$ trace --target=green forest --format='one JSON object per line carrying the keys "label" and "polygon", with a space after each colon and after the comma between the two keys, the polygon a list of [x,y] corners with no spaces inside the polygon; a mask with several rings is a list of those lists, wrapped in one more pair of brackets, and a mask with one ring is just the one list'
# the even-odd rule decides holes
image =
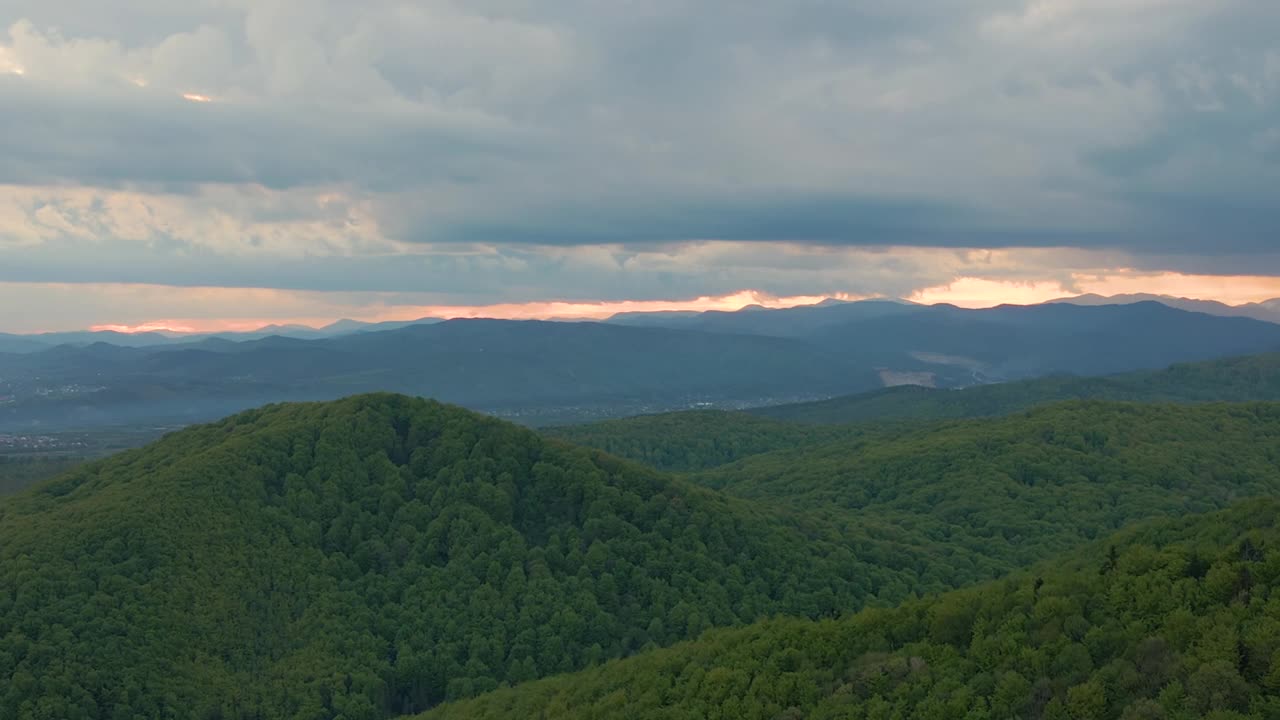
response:
{"label": "green forest", "polygon": [[[81,465],[0,501],[0,678],[0,718],[383,719],[435,710],[442,717],[1092,718],[1273,717],[1273,608],[1267,593],[1280,567],[1274,529],[1280,485],[1280,403],[1163,404],[1075,400],[992,418],[817,427],[717,411],[667,415],[543,433],[428,400],[381,394],[330,402],[274,405],[170,434],[146,447]],[[648,461],[647,465],[567,442],[568,437]]]}
{"label": "green forest", "polygon": [[1047,406],[1006,418],[958,421],[883,441],[842,441],[759,455],[693,476],[691,480],[736,496],[818,511],[833,521],[855,527],[869,519],[898,528],[918,544],[935,544],[996,559],[1009,570],[1099,537],[1137,519],[1217,510],[1242,497],[1280,494],[1280,404],[1144,405],[1095,401],[1080,401]]}
{"label": "green forest", "polygon": [[871,602],[889,604],[918,589],[940,589],[972,580],[971,569],[955,570],[942,549],[908,545],[892,530],[860,529],[856,539],[804,515],[730,498],[619,460],[542,438],[529,430],[437,403],[394,396],[366,396],[334,403],[273,406],[170,435],[156,444],[82,467],[0,504],[0,674],[14,679],[0,695],[0,716],[47,718],[163,716],[194,707],[198,717],[381,718],[693,637],[709,627],[746,623],[768,615],[827,616]]}
{"label": "green forest", "polygon": [[662,469],[676,472],[708,469],[753,455],[860,435],[883,434],[883,430],[873,426],[851,428],[811,425],[778,421],[745,413],[716,410],[694,411],[648,415],[586,424],[542,429],[543,433]]}
{"label": "green forest", "polygon": [[544,433],[667,470],[679,472],[704,470],[763,453],[838,440],[879,440],[937,425],[947,420],[1004,416],[1024,412],[1038,406],[1074,400],[1103,400],[1150,403],[1182,403],[1280,401],[1280,353],[1176,365],[1163,370],[1138,372],[1106,377],[1055,376],[955,390],[941,390],[917,386],[900,386],[825,401],[758,408],[747,411],[700,410],[666,413],[544,429]]}
{"label": "green forest", "polygon": [[1188,521],[1166,521],[1127,532],[1075,552],[1071,557],[976,587],[820,622],[780,618],[737,629],[711,631],[694,641],[580,672],[505,690],[428,712],[422,720],[524,718],[659,719],[968,720],[1103,720],[1235,720],[1280,718],[1280,504],[1268,498]]}
{"label": "green forest", "polygon": [[85,462],[84,458],[75,457],[30,455],[14,456],[0,455],[0,496],[10,495],[38,482],[61,474]]}
{"label": "green forest", "polygon": [[[809,426],[780,424],[793,447],[769,452],[773,444],[751,440],[768,435],[738,432],[743,428],[762,428],[758,418],[739,423],[739,415],[724,413],[672,414],[591,426],[577,437],[640,458],[680,458],[679,466],[712,468],[686,474],[687,480],[734,496],[819,516],[844,532],[891,526],[898,540],[922,547],[946,547],[957,565],[976,578],[1016,568],[1099,537],[1141,518],[1217,510],[1242,497],[1280,494],[1280,403],[1148,404],[1078,400],[1045,406],[1006,417],[888,425]],[[723,426],[723,436],[744,449],[742,459],[721,466],[727,444],[714,441]],[[699,431],[679,432],[686,420],[696,423],[705,417],[713,421],[701,424],[709,440],[690,441]],[[599,434],[611,427],[623,427],[621,435]]]}

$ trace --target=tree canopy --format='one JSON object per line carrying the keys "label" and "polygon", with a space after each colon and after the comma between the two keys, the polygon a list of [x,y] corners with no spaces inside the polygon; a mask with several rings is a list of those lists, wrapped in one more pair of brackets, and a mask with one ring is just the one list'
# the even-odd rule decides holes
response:
{"label": "tree canopy", "polygon": [[420,720],[486,720],[490,718],[692,719],[937,720],[1263,720],[1280,716],[1280,506],[1267,498],[1186,522],[1166,522],[1124,533],[1061,561],[970,589],[826,621],[777,619],[738,629],[712,631],[693,641],[577,673],[519,686],[428,712]]}
{"label": "tree canopy", "polygon": [[87,465],[0,503],[0,677],[13,678],[0,692],[0,716],[31,718],[199,717],[204,718],[381,718],[693,637],[709,627],[742,624],[774,613],[817,618],[869,602],[892,602],[927,584],[942,588],[967,580],[954,572],[923,577],[920,568],[946,566],[942,554],[865,534],[858,544],[805,516],[736,500],[607,456],[541,438],[532,431],[438,403],[395,396],[365,396],[332,403],[272,406],[176,433],[148,447]]}
{"label": "tree canopy", "polygon": [[[674,476],[451,406],[394,395],[367,395],[329,403],[275,405],[169,435],[150,446],[84,465],[0,502],[0,678],[0,717],[48,719],[166,717],[378,720],[495,692],[480,704],[449,705],[447,717],[508,706],[546,717],[651,707],[655,717],[720,704],[724,717],[745,710],[723,698],[752,698],[750,706],[815,717],[970,717],[1011,717],[1031,706],[1047,717],[1146,717],[1184,701],[1211,712],[1269,715],[1270,629],[1240,645],[1235,673],[1198,649],[1201,635],[1164,603],[1172,598],[1222,620],[1250,621],[1233,608],[1269,598],[1274,503],[1266,500],[1214,520],[1124,536],[1073,558],[1074,575],[1044,569],[942,600],[918,598],[981,582],[1094,542],[1136,519],[1204,511],[1280,493],[1280,405],[1145,406],[1080,401],[1006,417],[843,434],[686,476]],[[1177,660],[1159,691],[1130,689],[1104,668],[1136,658],[1127,645],[1168,624],[1182,635],[1159,634]],[[1001,647],[1033,647],[1041,659],[973,655],[977,628],[1000,637]],[[1205,546],[1184,558],[1181,576],[1148,572],[1176,566],[1161,532]],[[673,677],[694,647],[706,673]],[[529,681],[584,670],[571,697],[560,680]],[[655,683],[636,696],[614,690],[632,681]],[[717,699],[702,695],[718,657]],[[1230,697],[1203,700],[1209,686],[1230,688]],[[1239,543],[1244,526],[1266,531]]]}
{"label": "tree canopy", "polygon": [[1239,498],[1280,495],[1280,403],[1150,405],[1093,401],[1078,401],[1043,407],[1004,418],[955,421],[876,440],[855,438],[754,456],[691,477],[695,481],[740,497],[818,511],[849,527],[871,520],[901,529],[911,542],[965,551],[994,561],[1008,571],[1102,536],[1138,519],[1209,511],[1225,507]]}

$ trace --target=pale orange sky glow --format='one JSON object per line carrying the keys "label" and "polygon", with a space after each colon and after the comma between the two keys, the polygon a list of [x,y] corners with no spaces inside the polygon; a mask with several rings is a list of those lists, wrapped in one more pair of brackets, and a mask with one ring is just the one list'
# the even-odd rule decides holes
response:
{"label": "pale orange sky glow", "polygon": [[296,324],[318,327],[329,321],[311,319],[303,321],[281,321],[277,320],[243,319],[229,320],[185,319],[183,320],[157,320],[133,325],[123,324],[103,324],[90,326],[89,330],[95,332],[114,332],[130,334],[153,332],[181,334],[190,334],[220,332],[250,332],[269,325]]}
{"label": "pale orange sky glow", "polygon": [[376,320],[401,320],[419,317],[525,319],[577,318],[598,320],[623,312],[700,311],[734,311],[750,305],[758,305],[771,308],[784,308],[818,303],[830,297],[842,300],[858,300],[872,297],[838,293],[827,295],[778,297],[752,290],[745,290],[733,294],[715,297],[706,296],[688,300],[640,300],[593,302],[560,301],[500,304],[481,306],[420,306],[409,312],[412,317],[403,317],[405,310],[398,309],[390,316],[378,316]]}
{"label": "pale orange sky glow", "polygon": [[1215,276],[1172,273],[1142,273],[1126,270],[1105,274],[1073,273],[1069,284],[1053,280],[1031,281],[1017,281],[970,277],[960,277],[948,284],[919,290],[906,299],[924,304],[948,303],[967,308],[981,308],[1004,304],[1034,304],[1065,297],[1089,294],[1106,296],[1143,293],[1222,302],[1229,305],[1241,305],[1280,297],[1280,278],[1264,276]]}
{"label": "pale orange sky glow", "polygon": [[[81,327],[130,333],[152,331],[178,333],[246,332],[277,323],[321,327],[344,317],[369,322],[413,320],[423,318],[571,319],[600,320],[620,312],[736,310],[752,304],[774,308],[813,304],[829,297],[846,300],[860,300],[878,296],[847,293],[782,296],[751,290],[686,299],[660,300],[515,302],[483,305],[453,305],[417,303],[403,296],[375,294],[358,295],[260,288],[176,287],[153,285],[99,285],[81,286],[12,284],[14,295],[32,302],[43,289],[51,299],[90,291],[104,308],[118,308],[95,314],[115,318],[110,322],[88,323],[61,322],[54,328],[27,328],[27,332]],[[1260,276],[1212,276],[1109,270],[1071,273],[1065,281],[1049,279],[1027,281],[962,276],[947,284],[922,289],[908,295],[905,299],[924,304],[949,303],[970,309],[1004,304],[1031,304],[1088,293],[1103,295],[1147,293],[1216,301],[1237,305],[1280,297],[1280,278]],[[157,318],[147,309],[166,306],[171,314]]]}
{"label": "pale orange sky glow", "polygon": [[[451,319],[458,318],[487,318],[521,320],[556,319],[602,320],[620,312],[633,312],[738,310],[749,305],[758,305],[771,308],[784,308],[818,303],[829,298],[853,301],[872,297],[838,293],[826,295],[778,297],[750,289],[723,296],[707,296],[686,300],[636,300],[605,302],[584,302],[562,301],[496,304],[471,306],[429,305],[394,306],[370,313],[356,313],[351,318],[368,322],[403,321],[431,317]],[[271,324],[293,324],[320,327],[340,318],[298,318],[172,319],[151,321],[135,324],[103,324],[91,326],[90,330],[129,333],[153,332],[195,333],[252,331]]]}

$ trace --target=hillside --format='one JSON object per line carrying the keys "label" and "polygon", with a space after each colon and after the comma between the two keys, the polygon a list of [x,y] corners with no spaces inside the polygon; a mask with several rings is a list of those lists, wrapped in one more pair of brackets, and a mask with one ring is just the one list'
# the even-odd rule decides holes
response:
{"label": "hillside", "polygon": [[1280,353],[1178,365],[1164,369],[1093,378],[1058,376],[952,390],[902,386],[815,402],[753,408],[746,411],[689,411],[642,416],[545,429],[545,433],[667,470],[684,471],[709,469],[758,454],[837,440],[888,439],[905,432],[929,428],[944,420],[1006,416],[1049,403],[1087,399],[1155,403],[1197,403],[1217,401],[1280,401]]}
{"label": "hillside", "polygon": [[674,471],[702,470],[729,463],[747,456],[827,441],[873,431],[782,422],[741,412],[698,410],[652,415],[541,429],[544,434],[641,462],[659,469]]}
{"label": "hillside", "polygon": [[693,480],[736,496],[799,508],[820,510],[854,527],[864,518],[889,523],[923,543],[973,551],[1013,569],[1102,536],[1138,519],[1219,510],[1240,498],[1280,494],[1280,404],[1141,405],[1080,400],[1002,418],[958,421],[873,442],[852,439],[759,455],[693,476]]}
{"label": "hillside", "polygon": [[[682,413],[589,426],[575,439],[602,445],[640,460],[700,469],[688,479],[742,498],[821,514],[848,533],[868,522],[891,524],[911,545],[944,547],[962,552],[978,564],[968,575],[1011,570],[1105,535],[1136,519],[1220,509],[1239,498],[1280,493],[1280,404],[1145,405],[1098,401],[1071,401],[998,418],[888,425],[812,426],[781,424],[777,435],[769,435],[758,419],[730,413]],[[737,451],[747,455],[727,464],[719,464]],[[789,442],[784,450],[767,450]]]}
{"label": "hillside", "polygon": [[829,621],[774,620],[739,629],[710,632],[695,641],[573,674],[508,689],[429,712],[421,720],[482,720],[502,718],[626,719],[719,718],[741,720],[914,718],[1088,720],[1265,720],[1280,716],[1280,531],[1280,503],[1267,500],[1243,504],[1225,512],[1128,531],[1071,558],[972,589]]}
{"label": "hillside", "polygon": [[85,466],[0,502],[0,648],[0,717],[384,718],[669,645],[715,627],[737,626],[771,616],[821,619],[985,580],[1100,537],[1133,519],[1221,507],[1239,498],[1280,494],[1280,406],[1148,407],[1083,402],[1000,420],[962,422],[887,438],[864,438],[763,455],[691,479],[725,488],[719,492],[457,408],[398,396],[375,395],[322,404],[277,405],[169,435],[155,444]]}
{"label": "hillside", "polygon": [[774,613],[818,618],[869,602],[891,604],[915,589],[940,589],[976,579],[973,562],[945,549],[916,549],[899,541],[897,529],[866,522],[855,535],[837,536],[821,523],[677,482],[653,471],[540,437],[520,427],[429,401],[379,394],[330,403],[271,406],[169,435],[155,444],[86,465],[0,503],[0,677],[12,679],[0,692],[0,717],[382,718],[694,636],[709,627],[740,624]]}
{"label": "hillside", "polygon": [[1096,399],[1153,402],[1262,401],[1280,400],[1280,352],[1196,363],[1177,364],[1162,370],[1144,371],[1101,377],[1054,376],[953,390],[940,390],[915,386],[902,386],[822,401],[757,408],[749,412],[763,417],[797,422],[831,424],[893,419],[932,419],[995,416],[1021,411],[1038,404],[1075,399]]}
{"label": "hillside", "polygon": [[12,494],[43,480],[57,476],[85,462],[83,457],[51,457],[35,456],[13,457],[0,455],[0,496]]}

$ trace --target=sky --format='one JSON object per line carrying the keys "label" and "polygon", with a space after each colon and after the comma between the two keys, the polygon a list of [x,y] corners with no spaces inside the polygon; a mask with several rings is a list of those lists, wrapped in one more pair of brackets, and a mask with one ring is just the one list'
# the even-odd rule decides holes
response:
{"label": "sky", "polygon": [[102,326],[231,329],[277,322],[404,319],[434,314],[597,317],[619,309],[713,308],[883,296],[978,306],[1087,293],[1156,292],[1239,304],[1280,296],[1280,3],[1257,0],[770,0],[512,0],[339,2],[335,0],[0,0],[0,331],[29,332]]}

